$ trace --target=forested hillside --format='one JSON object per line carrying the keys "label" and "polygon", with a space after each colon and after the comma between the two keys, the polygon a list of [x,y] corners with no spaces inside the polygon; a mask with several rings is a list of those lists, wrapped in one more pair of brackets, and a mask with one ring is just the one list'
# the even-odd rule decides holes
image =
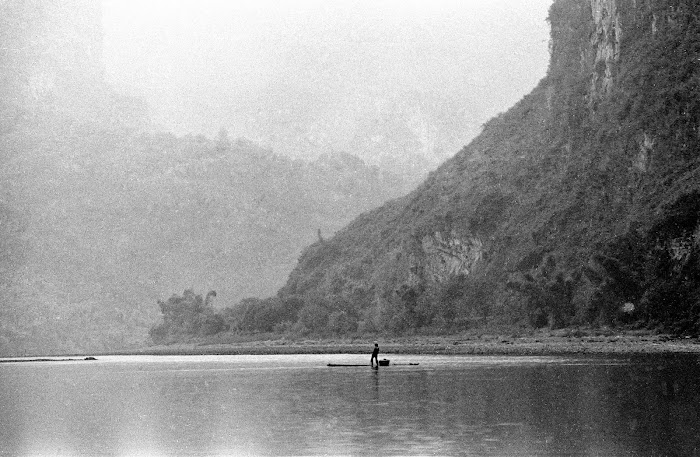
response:
{"label": "forested hillside", "polygon": [[359,214],[406,190],[406,183],[346,154],[325,155],[310,163],[280,157],[243,140],[230,140],[223,130],[217,139],[191,136],[179,138],[169,134],[142,134],[97,123],[79,122],[52,112],[21,116],[0,135],[1,165],[0,212],[2,288],[3,305],[0,309],[0,353],[94,350],[116,348],[142,341],[156,316],[155,301],[188,287],[216,289],[218,306],[231,305],[245,296],[268,296],[281,286],[305,245],[331,234]]}
{"label": "forested hillside", "polygon": [[[495,324],[523,326],[630,325],[696,335],[700,328],[700,129],[700,4],[686,0],[556,0],[551,8],[551,61],[547,76],[513,108],[486,123],[482,134],[436,171],[413,193],[360,216],[332,238],[310,244],[276,299],[278,312],[261,320],[259,329],[293,328],[302,333],[407,332],[419,331],[442,332]],[[243,328],[255,329],[254,314],[242,303],[233,322]]]}

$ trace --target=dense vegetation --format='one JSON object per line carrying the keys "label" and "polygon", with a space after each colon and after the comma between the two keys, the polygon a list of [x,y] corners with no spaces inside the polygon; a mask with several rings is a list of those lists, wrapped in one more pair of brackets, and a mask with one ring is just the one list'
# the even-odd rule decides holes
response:
{"label": "dense vegetation", "polygon": [[510,110],[486,123],[481,135],[431,175],[416,191],[359,217],[331,238],[308,246],[286,284],[275,298],[256,302],[246,301],[229,312],[246,318],[239,331],[293,330],[302,334],[353,334],[371,332],[442,332],[494,325],[556,328],[576,325],[646,327],[682,334],[700,334],[700,285],[698,274],[700,247],[700,89],[700,5],[686,0],[637,1],[631,0],[596,1],[556,0],[549,13],[552,32],[550,69],[538,86]]}
{"label": "dense vegetation", "polygon": [[216,291],[210,291],[204,299],[191,289],[187,289],[181,296],[173,295],[166,301],[159,300],[158,304],[163,316],[163,322],[151,328],[149,334],[152,340],[156,342],[163,342],[169,339],[177,339],[183,336],[209,336],[229,329],[220,314],[216,313],[210,300],[211,297],[216,297]]}
{"label": "dense vegetation", "polygon": [[283,158],[244,140],[231,140],[224,130],[215,140],[200,136],[175,137],[169,134],[141,134],[117,124],[80,121],[50,110],[41,113],[16,111],[16,117],[7,121],[0,135],[0,182],[0,297],[0,353],[103,350],[141,343],[157,315],[152,303],[173,291],[191,287],[217,289],[219,302],[230,304],[250,295],[267,296],[281,286],[304,246],[335,231],[357,215],[405,191],[408,182],[346,154],[327,154],[310,163]]}

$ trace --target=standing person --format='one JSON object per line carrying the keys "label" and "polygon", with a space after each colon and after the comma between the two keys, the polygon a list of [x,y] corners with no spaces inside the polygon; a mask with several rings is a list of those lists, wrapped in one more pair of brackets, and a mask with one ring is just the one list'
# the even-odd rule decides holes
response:
{"label": "standing person", "polygon": [[379,367],[378,360],[379,347],[377,342],[374,343],[375,346],[372,353],[371,360],[371,365],[373,368],[376,361],[376,365],[377,369]]}

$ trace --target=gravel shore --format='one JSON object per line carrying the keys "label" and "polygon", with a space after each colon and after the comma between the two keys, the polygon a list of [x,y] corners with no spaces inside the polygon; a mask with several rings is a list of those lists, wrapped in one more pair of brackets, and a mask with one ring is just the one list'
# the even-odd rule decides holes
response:
{"label": "gravel shore", "polygon": [[[577,336],[550,334],[535,334],[527,336],[511,337],[488,335],[477,336],[377,338],[382,354],[402,354],[521,355],[607,354],[659,354],[700,353],[700,341],[696,338],[673,338],[663,335],[614,334]],[[151,346],[127,352],[131,354],[158,354],[162,355],[189,354],[303,354],[371,353],[374,339],[332,339],[314,340],[292,339],[269,339],[257,341],[217,343],[197,343]]]}

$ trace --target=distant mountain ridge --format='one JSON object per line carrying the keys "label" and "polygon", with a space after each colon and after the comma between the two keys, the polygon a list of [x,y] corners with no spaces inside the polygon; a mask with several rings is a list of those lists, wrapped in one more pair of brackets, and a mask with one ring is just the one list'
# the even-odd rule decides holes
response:
{"label": "distant mountain ridge", "polygon": [[[147,8],[131,8],[135,23],[134,37],[152,37],[153,55],[141,51],[136,38],[122,37],[128,22],[110,23],[110,16],[120,16],[130,7],[116,8],[111,1],[106,7],[106,50],[109,77],[150,100],[155,121],[181,134],[202,132],[212,137],[222,125],[233,135],[245,137],[281,155],[309,159],[333,151],[345,151],[367,162],[420,180],[479,133],[484,122],[495,113],[504,109],[533,87],[545,71],[548,54],[544,17],[548,0],[529,0],[521,2],[442,2],[432,3],[378,2],[290,2],[277,9],[271,4],[262,5],[248,23],[240,2],[214,2],[200,9],[187,2],[163,9],[163,13],[150,21],[165,34],[173,25],[175,11],[191,11],[198,19],[170,41],[178,49],[159,43],[158,34],[143,28]],[[126,50],[136,47],[132,64],[113,38],[121,36]],[[194,44],[206,36],[206,47],[181,42],[190,35]],[[132,68],[145,71],[142,79],[126,72]],[[202,27],[207,17],[209,30]]]}
{"label": "distant mountain ridge", "polygon": [[[478,113],[469,112],[470,102],[443,95],[398,89],[390,95],[376,93],[359,87],[355,90],[339,89],[340,94],[332,94],[326,99],[317,99],[314,94],[297,87],[273,88],[257,101],[260,114],[246,123],[257,142],[291,157],[312,157],[329,150],[347,151],[361,158],[367,163],[402,174],[419,182],[433,169],[480,132],[481,125],[472,120],[478,118]],[[273,104],[279,99],[297,101],[280,109]]]}

